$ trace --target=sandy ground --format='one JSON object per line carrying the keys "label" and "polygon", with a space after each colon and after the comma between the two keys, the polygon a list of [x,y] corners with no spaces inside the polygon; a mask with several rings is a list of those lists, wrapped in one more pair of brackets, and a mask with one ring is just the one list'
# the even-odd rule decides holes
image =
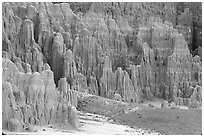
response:
{"label": "sandy ground", "polygon": [[202,133],[202,109],[187,109],[183,107],[182,108],[182,109],[154,108],[138,109],[136,111],[132,111],[128,113],[118,115],[114,117],[113,116],[114,121],[121,124],[128,125],[131,127],[138,128],[143,128],[153,130],[166,135],[201,135]]}
{"label": "sandy ground", "polygon": [[101,134],[118,135],[130,135],[128,134],[137,135],[149,135],[149,134],[153,135],[157,135],[160,134],[149,130],[139,129],[139,128],[137,129],[131,128],[128,126],[116,124],[112,121],[114,120],[108,120],[108,118],[104,116],[95,114],[87,113],[81,113],[79,114],[80,120],[80,122],[83,123],[81,130],[82,130],[87,133],[91,134],[94,133]]}
{"label": "sandy ground", "polygon": [[42,135],[64,135],[83,134],[98,134],[117,135],[156,135],[160,134],[149,130],[139,129],[140,128],[137,129],[131,128],[128,126],[116,124],[111,120],[110,120],[106,117],[101,115],[89,113],[79,112],[80,126],[79,130],[62,130],[51,128],[51,125],[44,126],[42,127],[38,126],[34,126],[35,129],[37,129],[37,132],[22,132],[16,133],[7,131],[3,131],[3,133],[7,134],[16,135],[37,135],[35,134]]}

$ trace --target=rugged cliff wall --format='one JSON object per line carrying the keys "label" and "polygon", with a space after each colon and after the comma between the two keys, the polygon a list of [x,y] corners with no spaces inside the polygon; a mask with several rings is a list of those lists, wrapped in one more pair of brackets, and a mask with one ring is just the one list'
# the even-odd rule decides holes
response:
{"label": "rugged cliff wall", "polygon": [[[69,124],[77,126],[77,120],[72,121],[72,117],[76,117],[75,110],[73,106],[77,106],[76,96],[74,91],[90,93],[112,99],[116,96],[124,101],[129,102],[139,103],[146,99],[150,100],[155,97],[167,99],[181,105],[190,105],[192,106],[201,105],[202,98],[201,93],[202,73],[201,52],[194,50],[198,47],[202,37],[199,27],[199,22],[201,17],[194,21],[196,15],[195,8],[200,9],[199,4],[157,3],[52,3],[3,3],[2,13],[3,15],[2,40],[3,62],[3,100],[8,103],[3,104],[3,128],[6,128],[9,120],[13,118],[18,120],[17,125],[22,123],[27,124],[63,123],[63,125]],[[15,124],[15,120],[10,121]]]}
{"label": "rugged cliff wall", "polygon": [[77,100],[76,91],[70,90],[65,78],[60,78],[58,88],[56,88],[54,81],[54,76],[48,64],[45,64],[42,73],[36,72],[35,73],[29,72],[25,73],[19,71],[17,66],[7,58],[3,58],[2,61],[3,72],[2,94],[2,128],[5,129],[9,128],[9,130],[14,131],[22,131],[31,126],[29,125],[42,125],[51,124],[65,128],[69,125],[77,128],[79,123],[78,122],[76,107],[77,105]]}

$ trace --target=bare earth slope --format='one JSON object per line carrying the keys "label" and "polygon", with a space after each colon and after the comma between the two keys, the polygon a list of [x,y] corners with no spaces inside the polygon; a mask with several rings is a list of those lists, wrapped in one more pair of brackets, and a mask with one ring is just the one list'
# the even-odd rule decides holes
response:
{"label": "bare earth slope", "polygon": [[126,114],[119,115],[113,118],[113,119],[122,124],[128,125],[131,126],[146,128],[148,129],[157,131],[163,134],[172,135],[198,135],[202,134],[202,110],[198,110],[186,109],[188,110],[180,109],[163,109],[165,108],[159,109],[153,109],[147,108],[149,109],[144,109],[133,112]]}
{"label": "bare earth slope", "polygon": [[[79,103],[78,108],[79,110],[82,105],[83,107],[83,111],[99,114],[105,115],[112,119],[115,123],[127,125],[131,127],[136,129],[140,128],[145,129],[149,129],[150,131],[154,131],[158,132],[162,134],[173,135],[200,135],[202,132],[202,110],[200,109],[176,109],[162,108],[158,108],[158,106],[153,107],[148,107],[145,103],[140,105],[136,105],[124,103],[100,97],[94,96],[88,96],[88,95],[82,97],[81,103]],[[162,102],[157,101],[159,102],[152,102],[152,104],[158,104]],[[105,104],[109,104],[108,107],[105,107]]]}

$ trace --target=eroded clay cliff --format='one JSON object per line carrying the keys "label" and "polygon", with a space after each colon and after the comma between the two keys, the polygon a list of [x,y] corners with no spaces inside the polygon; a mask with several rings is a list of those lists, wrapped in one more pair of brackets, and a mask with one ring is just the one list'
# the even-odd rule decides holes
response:
{"label": "eroded clay cliff", "polygon": [[[195,8],[200,9],[198,4],[162,3],[80,3],[42,3],[30,2],[28,3],[3,3],[2,12],[3,17],[2,38],[2,58],[3,76],[2,90],[3,100],[3,128],[8,128],[12,131],[19,131],[24,130],[26,126],[34,124],[47,124],[54,123],[64,127],[68,127],[67,123],[77,128],[78,122],[76,114],[77,100],[76,92],[84,92],[112,99],[121,100],[127,102],[140,103],[146,100],[151,100],[156,97],[175,102],[178,105],[182,105],[197,106],[202,104],[202,55],[200,42],[201,40],[201,33],[198,28],[200,24],[200,15],[195,22]],[[200,50],[195,50],[198,46]]]}

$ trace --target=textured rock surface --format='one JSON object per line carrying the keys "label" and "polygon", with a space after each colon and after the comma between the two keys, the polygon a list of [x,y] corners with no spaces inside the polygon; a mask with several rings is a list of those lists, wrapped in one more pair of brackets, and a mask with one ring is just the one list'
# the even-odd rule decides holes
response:
{"label": "textured rock surface", "polygon": [[13,132],[21,132],[23,129],[23,125],[16,119],[10,119],[8,122],[8,129]]}
{"label": "textured rock surface", "polygon": [[189,104],[191,107],[195,107],[195,108],[202,105],[201,102],[202,104],[202,88],[201,87],[197,85],[194,90],[191,96],[190,95]]}
{"label": "textured rock surface", "polygon": [[[202,56],[201,47],[202,35],[201,31],[202,25],[201,20],[200,3],[146,3],[138,2],[130,3],[126,2],[110,3],[59,3],[29,2],[27,3],[3,3],[2,8],[2,58],[3,72],[2,76],[3,84],[3,92],[7,90],[13,92],[17,107],[17,111],[10,113],[17,116],[15,118],[26,123],[36,124],[55,123],[67,119],[57,119],[63,115],[67,116],[71,109],[67,102],[73,106],[77,107],[77,101],[76,92],[83,92],[101,96],[106,98],[122,100],[128,102],[140,103],[146,100],[151,100],[156,97],[175,102],[178,105],[187,105],[196,106],[202,104],[201,90],[202,76]],[[3,93],[7,102],[12,99],[5,96],[9,93]],[[13,111],[13,107],[4,111]],[[7,122],[13,116],[9,116],[9,119],[5,118]],[[73,116],[76,115],[73,108]]]}
{"label": "textured rock surface", "polygon": [[[77,97],[74,91],[66,90],[68,89],[68,85],[65,78],[60,79],[59,84],[60,85],[57,90],[54,81],[54,76],[53,72],[49,68],[49,66],[45,64],[48,70],[45,70],[41,73],[37,72],[33,73],[23,73],[19,71],[16,65],[7,59],[2,59],[3,75],[2,93],[4,105],[2,107],[2,128],[5,129],[16,132],[24,131],[26,127],[23,125],[37,125],[56,124],[60,123],[62,127],[66,128],[66,125],[73,125],[76,129],[79,125],[78,121],[77,112],[73,107],[77,105]],[[61,115],[67,115],[65,117]]]}

